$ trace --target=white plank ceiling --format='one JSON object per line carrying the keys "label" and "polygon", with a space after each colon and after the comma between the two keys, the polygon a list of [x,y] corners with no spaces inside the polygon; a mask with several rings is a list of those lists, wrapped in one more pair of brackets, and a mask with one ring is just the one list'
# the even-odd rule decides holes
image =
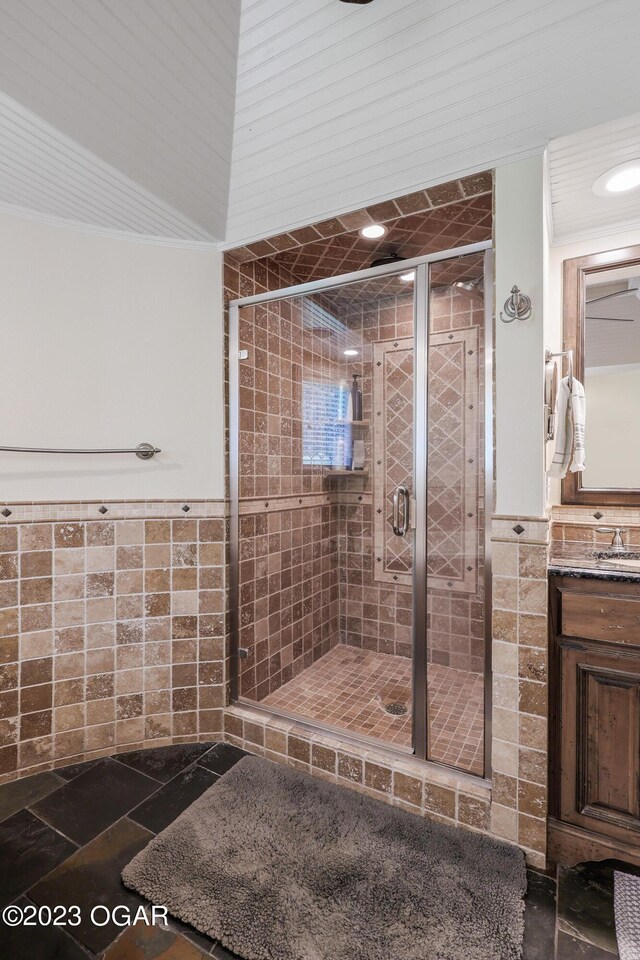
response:
{"label": "white plank ceiling", "polygon": [[552,236],[555,243],[564,243],[640,226],[640,190],[617,196],[600,197],[594,194],[592,188],[595,180],[612,167],[630,160],[640,159],[640,114],[636,113],[628,117],[553,140],[547,154],[551,208]]}
{"label": "white plank ceiling", "polygon": [[0,203],[99,227],[184,240],[241,243],[541,151],[553,140],[638,110],[640,6],[636,0],[378,0],[363,6],[331,0],[0,0]]}
{"label": "white plank ceiling", "polygon": [[[1,193],[12,195],[17,206],[32,207],[39,192],[46,213],[67,214],[71,220],[91,216],[91,223],[112,226],[98,211],[115,203],[122,228],[139,233],[166,231],[171,235],[221,239],[224,235],[229,184],[240,0],[29,0],[0,0],[0,91],[34,115],[30,131],[27,113],[7,131],[6,150],[16,149]],[[93,213],[82,214],[71,198],[78,177],[84,181],[91,154],[97,158],[92,171]],[[38,135],[38,118],[66,137],[67,153],[52,135],[46,141]],[[150,220],[166,221],[169,209],[174,209],[179,227],[153,225]],[[12,170],[26,157],[28,162],[20,182]],[[71,142],[75,143],[83,158],[78,164]],[[61,168],[60,177],[52,175],[48,165]],[[113,176],[114,168],[123,176],[119,187]]]}
{"label": "white plank ceiling", "polygon": [[243,0],[241,25],[232,180],[227,239],[235,242],[259,237],[544,150],[550,139],[637,110],[640,75],[637,42],[640,31],[640,4],[635,0],[378,0],[364,7],[330,0]]}

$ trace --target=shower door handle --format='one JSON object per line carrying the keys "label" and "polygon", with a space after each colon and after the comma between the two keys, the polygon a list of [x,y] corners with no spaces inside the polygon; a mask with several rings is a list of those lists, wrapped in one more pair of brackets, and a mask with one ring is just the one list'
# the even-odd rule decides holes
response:
{"label": "shower door handle", "polygon": [[409,528],[410,510],[410,495],[408,489],[403,485],[398,485],[394,491],[392,499],[393,504],[392,523],[393,532],[397,536],[404,536],[407,532]]}

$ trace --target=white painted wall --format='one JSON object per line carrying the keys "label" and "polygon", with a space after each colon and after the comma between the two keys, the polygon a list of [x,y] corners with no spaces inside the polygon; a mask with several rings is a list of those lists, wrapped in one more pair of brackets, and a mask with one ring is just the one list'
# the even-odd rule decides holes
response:
{"label": "white painted wall", "polygon": [[[496,318],[496,513],[500,515],[542,516],[545,508],[545,486],[543,429],[544,269],[545,265],[543,175],[543,159],[541,155],[498,167],[495,174]],[[499,315],[514,283],[532,299],[533,314],[531,319],[507,324],[500,321]]]}
{"label": "white painted wall", "polygon": [[[636,229],[631,231],[612,233],[567,244],[552,246],[548,249],[547,298],[548,307],[545,318],[545,341],[553,350],[560,349],[563,341],[563,306],[562,301],[563,279],[563,264],[565,260],[583,256],[598,252],[616,249],[640,243],[640,230]],[[561,485],[559,480],[551,480],[549,487],[549,504],[561,504]],[[587,418],[590,411],[587,407]]]}
{"label": "white painted wall", "polygon": [[25,501],[94,499],[215,498],[224,496],[223,334],[221,256],[211,247],[191,248],[129,242],[0,213],[0,298],[2,373],[0,380],[0,444],[16,446],[123,447],[147,441],[163,449],[153,461],[143,462],[132,455],[84,457],[0,453],[0,500]]}

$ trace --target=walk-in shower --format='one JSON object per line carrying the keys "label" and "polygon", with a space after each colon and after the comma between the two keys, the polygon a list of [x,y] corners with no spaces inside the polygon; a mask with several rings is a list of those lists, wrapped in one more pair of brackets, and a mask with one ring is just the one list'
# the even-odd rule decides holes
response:
{"label": "walk-in shower", "polygon": [[[233,624],[233,698],[263,710],[459,768],[482,776],[488,772],[485,742],[490,614],[487,508],[492,498],[492,318],[484,299],[492,292],[490,241],[235,301],[230,307],[231,589]],[[361,407],[352,389],[361,391]]]}

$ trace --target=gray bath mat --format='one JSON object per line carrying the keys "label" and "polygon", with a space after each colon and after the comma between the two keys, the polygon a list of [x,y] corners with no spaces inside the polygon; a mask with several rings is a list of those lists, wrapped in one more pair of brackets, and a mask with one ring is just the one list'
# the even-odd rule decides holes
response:
{"label": "gray bath mat", "polygon": [[130,862],[121,875],[128,886],[247,960],[426,960],[518,960],[521,955],[526,874],[523,855],[518,849],[478,834],[442,826],[341,787],[257,757],[245,757]]}
{"label": "gray bath mat", "polygon": [[640,877],[617,871],[614,874],[614,904],[616,935],[620,960],[640,960]]}

